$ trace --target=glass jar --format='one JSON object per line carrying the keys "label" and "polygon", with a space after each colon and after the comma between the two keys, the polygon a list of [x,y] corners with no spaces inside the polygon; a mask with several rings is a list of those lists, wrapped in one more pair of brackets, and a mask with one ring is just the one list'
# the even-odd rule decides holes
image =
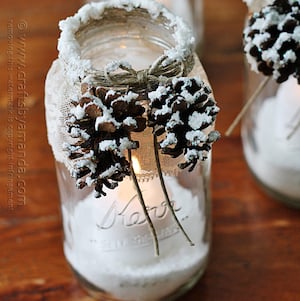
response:
{"label": "glass jar", "polygon": [[[264,189],[267,192],[276,199],[294,207],[300,207],[300,131],[297,125],[300,119],[300,87],[295,78],[291,77],[285,82],[278,84],[271,78],[261,92],[257,97],[248,111],[242,123],[242,138],[245,157],[249,167],[254,176]],[[247,94],[248,98],[252,95],[259,85],[267,77],[248,70],[248,83]]]}
{"label": "glass jar", "polygon": [[[62,157],[62,143],[67,137],[58,138],[69,114],[65,111],[65,106],[60,103],[62,99],[75,99],[78,95],[78,87],[71,82],[77,79],[73,71],[81,72],[80,68],[70,70],[66,63],[68,51],[72,51],[73,38],[66,34],[67,44],[64,49],[60,48],[66,54],[55,61],[49,71],[46,82],[46,115],[49,141],[54,151],[60,195],[64,235],[64,253],[69,264],[80,282],[87,291],[98,300],[137,300],[141,301],[160,300],[173,300],[194,286],[206,268],[210,247],[210,180],[211,155],[204,161],[197,164],[193,171],[181,170],[176,166],[183,158],[174,158],[164,155],[159,156],[161,164],[161,180],[154,148],[152,129],[146,128],[143,132],[132,133],[132,139],[139,142],[139,148],[132,151],[133,168],[137,179],[137,185],[132,177],[126,177],[113,189],[103,189],[106,195],[96,198],[93,187],[76,188],[77,181],[70,176],[70,168]],[[134,9],[106,8],[102,10],[100,4],[85,5],[69,24],[74,33],[80,47],[80,59],[88,65],[84,60],[91,60],[93,68],[102,68],[113,61],[122,60],[127,69],[129,63],[137,70],[146,68],[161,55],[168,50],[177,49],[173,27],[169,27],[167,18],[153,17],[156,6],[150,1],[154,11],[149,13],[143,7]],[[191,68],[187,68],[188,76],[199,76],[207,80],[203,69],[196,55],[192,53],[194,62]],[[155,237],[147,219],[147,213],[153,223],[158,244],[155,249]],[[141,207],[138,186],[144,198],[145,208]],[[168,207],[166,193],[162,184],[164,183],[172,208]],[[184,230],[185,235],[174,218],[173,211]],[[78,20],[85,20],[84,24],[75,29]],[[104,18],[96,17],[95,8]],[[93,20],[86,21],[87,16]],[[65,22],[61,27],[66,28]],[[59,106],[61,111],[56,111]]]}
{"label": "glass jar", "polygon": [[[156,0],[166,6],[173,13],[183,18],[193,29],[196,40],[196,50],[199,56],[201,53],[201,49],[203,40],[204,28],[204,21],[203,4],[203,0]],[[105,0],[86,0],[85,3],[92,2],[107,1]]]}

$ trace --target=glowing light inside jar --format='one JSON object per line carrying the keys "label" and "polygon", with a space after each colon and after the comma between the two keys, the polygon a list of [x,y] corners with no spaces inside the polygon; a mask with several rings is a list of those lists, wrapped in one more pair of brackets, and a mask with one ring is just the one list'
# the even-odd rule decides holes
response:
{"label": "glowing light inside jar", "polygon": [[139,174],[141,171],[141,166],[139,162],[139,161],[136,156],[132,156],[132,165],[135,173]]}

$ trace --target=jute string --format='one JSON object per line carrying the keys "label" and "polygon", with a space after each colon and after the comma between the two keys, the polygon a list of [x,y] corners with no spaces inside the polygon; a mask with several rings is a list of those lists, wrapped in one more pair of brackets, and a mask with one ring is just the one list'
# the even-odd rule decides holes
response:
{"label": "jute string", "polygon": [[[87,74],[86,80],[88,80],[90,84],[105,87],[112,87],[116,90],[127,88],[132,88],[138,91],[145,90],[158,83],[164,83],[176,77],[186,76],[191,71],[194,66],[194,59],[193,55],[188,56],[184,62],[173,61],[167,64],[165,63],[170,59],[166,56],[162,55],[147,69],[139,70],[137,71],[130,66],[120,61],[113,62],[113,68],[111,63],[102,70],[90,70]],[[121,72],[115,72],[121,69]]]}

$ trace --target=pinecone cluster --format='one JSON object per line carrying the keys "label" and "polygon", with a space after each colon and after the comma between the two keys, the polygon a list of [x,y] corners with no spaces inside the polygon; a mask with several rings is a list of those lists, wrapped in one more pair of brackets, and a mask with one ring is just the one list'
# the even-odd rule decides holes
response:
{"label": "pinecone cluster", "polygon": [[266,6],[259,13],[254,13],[244,31],[244,48],[249,62],[255,70],[262,72],[265,76],[273,76],[275,80],[279,83],[286,81],[290,75],[295,76],[300,84],[300,0],[275,0],[272,5]]}
{"label": "pinecone cluster", "polygon": [[164,86],[160,86],[148,95],[150,100],[148,116],[148,126],[152,127],[155,135],[164,137],[159,143],[162,153],[169,155],[174,158],[184,154],[185,162],[179,164],[179,168],[183,169],[188,167],[191,172],[199,160],[205,160],[213,142],[219,139],[220,134],[216,131],[211,131],[207,134],[203,131],[213,124],[219,110],[211,96],[212,91],[203,81],[197,78],[174,78],[172,82]]}
{"label": "pinecone cluster", "polygon": [[73,105],[66,123],[69,133],[73,138],[77,138],[77,143],[64,145],[65,149],[69,154],[69,159],[73,160],[73,169],[72,176],[77,179],[77,187],[81,189],[87,186],[95,186],[96,198],[106,194],[103,190],[104,186],[113,189],[123,180],[125,176],[130,175],[130,165],[123,154],[126,150],[139,148],[138,142],[130,140],[130,132],[136,132],[143,131],[146,126],[146,118],[142,116],[145,111],[144,107],[140,104],[140,95],[130,92],[123,94],[110,90],[99,87],[89,87],[87,92],[83,93],[83,97],[78,101],[72,103]]}
{"label": "pinecone cluster", "polygon": [[114,189],[125,177],[131,174],[130,164],[125,157],[125,151],[139,148],[139,142],[131,140],[131,133],[144,131],[147,126],[153,128],[153,134],[161,138],[159,145],[161,152],[175,158],[184,154],[185,162],[178,164],[181,169],[188,167],[191,172],[199,160],[205,160],[213,142],[219,138],[219,132],[208,129],[214,122],[219,109],[211,96],[211,88],[198,78],[175,78],[170,83],[157,86],[156,90],[148,93],[135,93],[131,91],[124,93],[118,92],[101,87],[83,86],[82,97],[77,101],[73,101],[72,106],[66,124],[69,135],[77,141],[73,144],[65,144],[64,148],[68,153],[69,158],[72,162],[72,177],[77,179],[77,187],[81,189],[87,186],[95,186],[96,198],[105,195],[104,188]]}

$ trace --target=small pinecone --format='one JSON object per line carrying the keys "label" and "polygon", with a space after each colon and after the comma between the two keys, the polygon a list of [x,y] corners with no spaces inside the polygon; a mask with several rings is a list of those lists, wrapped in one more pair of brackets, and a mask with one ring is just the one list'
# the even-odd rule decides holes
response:
{"label": "small pinecone", "polygon": [[165,86],[160,86],[154,91],[149,93],[150,107],[148,114],[149,127],[153,127],[153,131],[155,135],[160,136],[164,134],[164,137],[159,144],[163,154],[167,154],[174,158],[184,154],[185,162],[178,165],[181,168],[191,167],[188,169],[192,171],[199,160],[205,160],[213,142],[215,142],[220,136],[217,131],[212,131],[208,134],[204,133],[205,129],[209,128],[214,122],[219,109],[211,96],[211,88],[198,78],[177,78]]}
{"label": "small pinecone", "polygon": [[124,177],[130,175],[130,165],[123,154],[126,150],[138,148],[138,142],[130,140],[130,132],[144,131],[146,124],[146,119],[142,116],[145,110],[139,103],[140,99],[140,95],[130,92],[123,94],[119,93],[99,87],[91,87],[78,102],[73,102],[73,107],[66,123],[70,136],[78,139],[77,144],[65,145],[65,149],[69,152],[69,159],[73,161],[73,172],[72,176],[77,179],[77,186],[81,189],[85,187],[95,185],[96,197],[106,194],[102,189],[105,186],[113,190]]}
{"label": "small pinecone", "polygon": [[294,75],[300,84],[300,5],[299,1],[291,0],[275,0],[273,4],[265,7],[259,12],[253,14],[244,30],[244,49],[248,60],[254,70],[261,72],[267,76],[273,76],[275,80],[279,83],[286,81],[290,75]]}

